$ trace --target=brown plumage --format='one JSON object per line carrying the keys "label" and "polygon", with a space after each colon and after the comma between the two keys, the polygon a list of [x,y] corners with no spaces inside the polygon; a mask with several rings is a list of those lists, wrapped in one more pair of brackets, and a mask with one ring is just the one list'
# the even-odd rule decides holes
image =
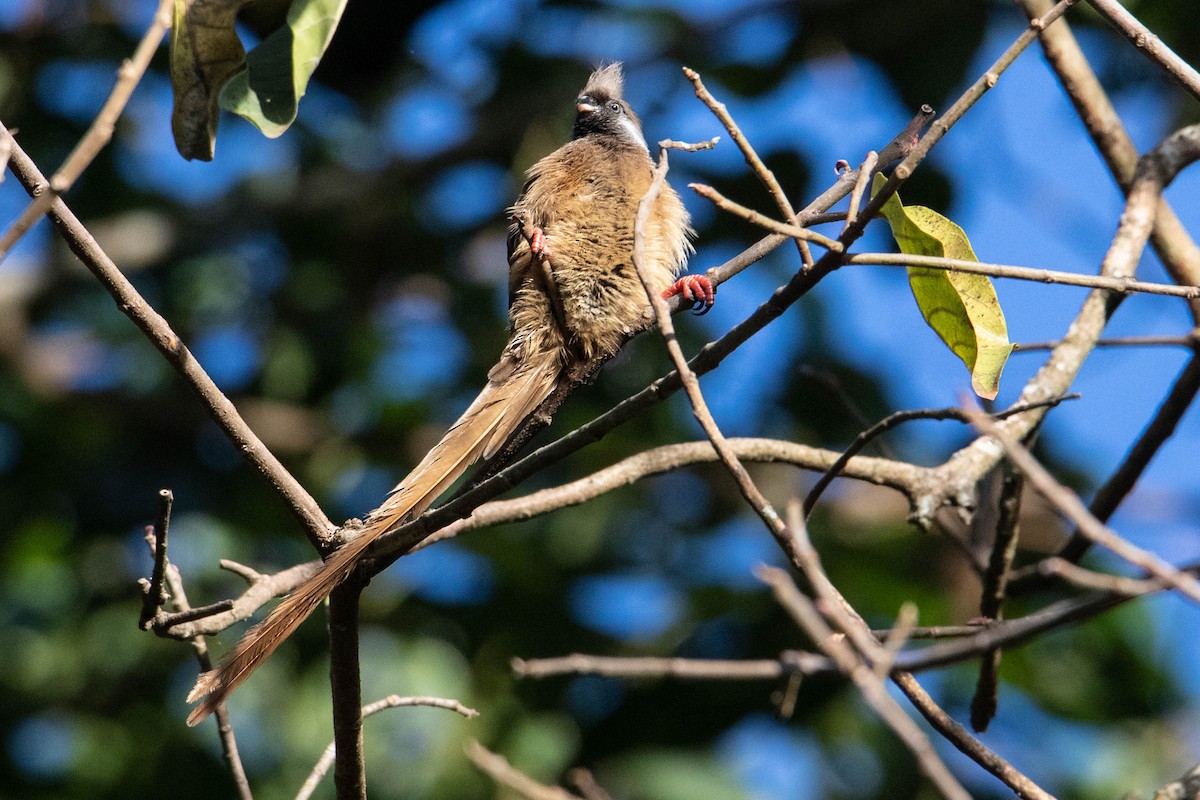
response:
{"label": "brown plumage", "polygon": [[[623,78],[619,63],[595,70],[577,101],[577,115],[571,141],[531,167],[529,182],[511,212],[536,231],[539,254],[514,224],[509,239],[511,337],[479,397],[365,523],[363,531],[329,556],[321,570],[285,599],[226,655],[217,669],[201,674],[187,701],[203,699],[187,719],[190,726],[205,718],[349,575],[368,546],[381,535],[418,516],[475,461],[496,454],[523,421],[552,392],[567,367],[577,360],[612,355],[627,335],[645,326],[646,295],[632,261],[635,219],[640,201],[651,183],[653,166],[637,118],[623,101]],[[645,254],[653,289],[668,295],[690,251],[688,215],[675,191],[665,185],[648,219]],[[552,287],[548,288],[542,258],[549,262]]]}

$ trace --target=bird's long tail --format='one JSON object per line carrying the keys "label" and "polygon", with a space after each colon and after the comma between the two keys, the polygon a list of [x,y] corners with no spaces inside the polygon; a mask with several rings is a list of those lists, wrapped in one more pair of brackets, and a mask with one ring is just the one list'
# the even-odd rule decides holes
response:
{"label": "bird's long tail", "polygon": [[250,629],[215,669],[202,673],[186,699],[191,703],[204,698],[188,717],[188,725],[194,726],[215,710],[241,682],[275,650],[350,573],[370,544],[380,536],[420,514],[476,460],[494,455],[523,421],[550,393],[558,379],[561,368],[557,354],[545,348],[516,362],[502,361],[492,372],[488,385],[439,442],[366,521],[364,531],[331,554],[320,570],[280,603],[263,621]]}

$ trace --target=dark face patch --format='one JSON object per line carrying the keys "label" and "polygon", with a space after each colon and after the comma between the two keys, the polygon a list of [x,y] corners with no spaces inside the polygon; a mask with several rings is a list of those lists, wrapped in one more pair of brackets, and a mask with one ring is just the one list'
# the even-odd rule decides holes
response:
{"label": "dark face patch", "polygon": [[640,131],[640,123],[624,102],[603,92],[581,95],[577,100],[577,113],[572,134],[573,140],[589,136],[609,137],[644,146]]}

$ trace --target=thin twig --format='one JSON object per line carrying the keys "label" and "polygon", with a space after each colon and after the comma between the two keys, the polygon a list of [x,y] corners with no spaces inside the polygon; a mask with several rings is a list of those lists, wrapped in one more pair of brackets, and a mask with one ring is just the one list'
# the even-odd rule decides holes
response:
{"label": "thin twig", "polygon": [[[704,85],[699,74],[694,70],[684,67],[683,71],[685,75],[693,84],[696,96],[709,108],[730,133],[731,137],[742,153],[747,164],[763,184],[771,195],[784,220],[792,220],[796,215],[793,207],[774,174],[761,159],[730,114],[726,106],[715,98]],[[812,267],[813,259],[803,237],[794,237],[804,268]]]}
{"label": "thin twig", "polygon": [[[927,626],[915,626],[905,632],[905,641],[956,638],[972,635],[994,623],[980,621],[980,622],[961,625]],[[892,636],[893,628],[871,629],[871,635],[883,641]]]}
{"label": "thin twig", "polygon": [[[834,479],[842,475],[846,466],[874,439],[904,423],[919,420],[953,420],[968,424],[971,420],[960,408],[949,407],[940,409],[920,409],[895,412],[858,434],[855,439],[818,480],[810,490],[802,507],[806,516],[811,513],[823,492]],[[1032,410],[1053,407],[1065,401],[1079,398],[1080,394],[1068,394],[1033,403],[1021,403],[993,415],[993,419],[1003,419]]]}
{"label": "thin twig", "polygon": [[1176,82],[1192,94],[1194,98],[1200,99],[1200,73],[1163,43],[1160,38],[1147,28],[1116,0],[1088,0],[1091,6],[1098,12],[1138,50],[1168,73]]}
{"label": "thin twig", "polygon": [[[360,716],[364,719],[388,708],[413,707],[418,706],[440,708],[452,711],[468,718],[478,717],[479,712],[454,699],[424,696],[408,697],[391,695],[362,707]],[[327,747],[296,795],[295,800],[309,800],[334,762],[337,743],[331,742]]]}
{"label": "thin twig", "polygon": [[[1200,389],[1200,351],[1191,358],[1173,384],[1166,398],[1156,410],[1154,416],[1140,435],[1118,468],[1097,491],[1089,507],[1090,513],[1101,521],[1107,521],[1128,495],[1155,455],[1173,434],[1184,415],[1192,405]],[[1077,562],[1090,547],[1090,541],[1082,533],[1074,532],[1058,555]]]}
{"label": "thin twig", "polygon": [[[915,630],[913,640],[925,630],[936,635],[932,638],[947,639],[941,643],[903,651],[896,656],[892,671],[918,672],[966,662],[997,648],[1013,649],[1050,632],[1088,620],[1134,599],[1170,588],[1163,580],[1153,579],[1134,585],[1121,585],[1122,591],[1098,591],[1085,596],[1062,600],[1022,617],[980,625],[948,626]],[[778,680],[794,673],[810,676],[838,673],[838,667],[825,656],[805,651],[786,651],[776,659],[744,660],[719,660],[672,658],[616,657],[579,654],[543,659],[513,659],[513,674],[535,680],[562,675],[599,675],[608,677],[641,679],[666,677],[683,680]],[[1187,571],[1200,574],[1200,566],[1187,567]],[[884,632],[872,632],[875,637]]]}
{"label": "thin twig", "polygon": [[[709,440],[661,446],[637,453],[596,472],[560,486],[543,489],[512,499],[490,501],[479,505],[466,516],[440,528],[414,545],[408,553],[471,531],[522,521],[586,502],[604,494],[622,488],[644,478],[694,464],[708,464],[719,459]],[[215,634],[249,618],[264,604],[297,588],[321,566],[321,560],[306,562],[274,574],[263,574],[236,562],[222,559],[219,566],[243,577],[250,585],[225,612],[220,608],[230,604],[229,599],[208,607],[203,619],[192,623],[169,615],[156,617],[154,631],[161,636],[186,639],[198,633]],[[824,471],[842,455],[836,452],[781,440],[746,438],[735,438],[726,440],[741,461],[783,464],[814,471]],[[902,462],[860,455],[848,462],[841,476],[892,488],[910,497],[925,478],[926,469]]]}
{"label": "thin twig", "polygon": [[152,622],[153,626],[165,629],[197,620],[211,617],[234,609],[237,603],[231,599],[225,599],[204,606],[191,608],[173,613],[159,613]]}
{"label": "thin twig", "polygon": [[846,263],[852,265],[913,266],[983,275],[1000,278],[1010,278],[1050,284],[1060,284],[1101,289],[1122,294],[1141,293],[1179,297],[1191,299],[1200,297],[1200,286],[1182,286],[1139,281],[1130,276],[1108,277],[1009,265],[997,264],[942,257],[902,254],[881,253],[847,254]]}
{"label": "thin twig", "polygon": [[1133,544],[1118,535],[1093,516],[1075,493],[1056,481],[1044,467],[1015,439],[981,412],[967,411],[973,423],[981,432],[997,441],[1008,457],[1026,476],[1034,488],[1072,521],[1084,536],[1108,549],[1132,564],[1165,581],[1195,601],[1200,603],[1200,582],[1190,575],[1177,569],[1156,555]]}
{"label": "thin twig", "polygon": [[997,777],[1024,800],[1055,800],[1052,796],[1001,757],[992,751],[949,716],[918,683],[914,676],[907,672],[899,671],[893,673],[893,680],[930,724],[959,750]]}
{"label": "thin twig", "polygon": [[[49,209],[55,200],[69,190],[82,173],[112,138],[115,125],[135,88],[141,80],[166,31],[170,27],[174,5],[173,0],[160,0],[156,13],[131,58],[124,61],[118,71],[115,85],[87,131],[50,180],[45,191],[36,196],[0,239],[0,260],[4,259],[18,241]],[[4,146],[10,153],[14,143],[10,139]]]}
{"label": "thin twig", "polygon": [[291,592],[314,574],[322,566],[320,559],[300,564],[270,575],[260,574],[241,595],[234,599],[228,611],[217,611],[215,607],[225,605],[229,601],[223,601],[206,607],[208,614],[192,621],[182,620],[170,615],[161,615],[156,618],[152,630],[156,635],[168,638],[187,640],[199,635],[216,634],[239,622],[249,618],[268,601]]}
{"label": "thin twig", "polygon": [[[162,563],[162,581],[176,611],[175,615],[165,615],[160,607],[156,609],[153,622],[156,626],[161,618],[185,615],[193,611],[188,600],[182,578],[176,566],[170,562],[167,552],[167,535],[173,498],[172,493],[165,489],[160,491],[160,513],[155,525],[147,530],[145,539],[155,560],[155,572]],[[223,755],[229,767],[240,800],[253,800],[252,792],[241,760],[227,705],[220,704],[214,714]],[[204,635],[194,635],[189,640],[202,672],[211,670],[213,666]]]}
{"label": "thin twig", "polygon": [[1141,579],[1105,574],[1086,569],[1060,557],[1049,557],[1037,563],[1037,571],[1042,575],[1057,577],[1082,588],[1105,591],[1132,596],[1140,595],[1162,584],[1154,579]]}
{"label": "thin twig", "polygon": [[869,151],[859,168],[857,179],[850,197],[846,218],[845,227],[852,225],[857,219],[860,204],[870,183],[871,179],[875,173],[878,161],[878,154],[873,151]]}
{"label": "thin twig", "polygon": [[669,307],[660,293],[655,290],[653,278],[645,261],[645,229],[651,209],[663,186],[668,168],[668,148],[664,146],[660,148],[659,162],[654,172],[654,179],[640,202],[635,224],[634,248],[632,258],[649,300],[655,312],[659,328],[693,410],[693,414],[716,451],[721,461],[733,477],[743,497],[779,540],[783,526],[778,514],[758,489],[715,422],[700,389],[697,376],[690,368],[675,333]]}
{"label": "thin twig", "polygon": [[465,747],[467,757],[481,770],[498,783],[515,791],[529,800],[584,800],[561,787],[542,784],[511,766],[505,758],[489,750],[475,740],[469,740]]}
{"label": "thin twig", "polygon": [[[1078,44],[1067,21],[1063,20],[1043,30],[1039,40],[1047,61],[1055,72],[1072,104],[1122,192],[1127,194],[1132,184],[1139,153],[1091,66]],[[1166,200],[1160,197],[1150,241],[1174,282],[1183,285],[1200,285],[1200,250]],[[1031,19],[1049,10],[1052,0],[1017,0]],[[1189,301],[1194,323],[1200,324],[1200,299]]]}
{"label": "thin twig", "polygon": [[691,183],[687,186],[699,195],[711,201],[720,209],[745,219],[751,223],[777,234],[795,239],[799,242],[813,242],[829,250],[841,253],[842,245],[837,241],[814,231],[768,217],[756,211],[727,198],[716,189],[706,184]]}
{"label": "thin twig", "polygon": [[[829,579],[812,544],[798,503],[792,503],[789,509],[789,527],[798,542],[797,549],[801,556],[805,575],[811,583],[827,614],[850,639],[865,657],[877,663],[885,659],[890,666],[900,661],[883,649],[869,631],[867,625]],[[1028,778],[994,754],[980,742],[959,726],[939,726],[935,724],[936,728],[959,749],[1023,796],[1024,791],[1030,788],[1041,794],[1027,795],[1034,798],[1049,797]],[[915,683],[904,669],[892,671],[893,680],[912,698],[923,693],[918,688],[915,694],[910,689]],[[928,695],[913,700],[928,719],[934,711],[946,716]]]}
{"label": "thin twig", "polygon": [[159,511],[155,525],[146,531],[147,538],[153,537],[154,543],[152,549],[154,560],[151,578],[145,590],[139,625],[143,630],[149,630],[168,598],[165,581],[167,562],[167,544],[173,501],[173,494],[168,488],[159,491]]}
{"label": "thin twig", "polygon": [[[1011,568],[1017,551],[1021,502],[1024,484],[1023,475],[1006,465],[1002,469],[1001,485],[997,505],[998,514],[988,567],[983,576],[980,606],[980,616],[986,619],[1001,619]],[[970,718],[972,729],[979,733],[985,731],[996,713],[998,708],[1000,649],[985,654],[981,660],[979,675],[970,708]]]}
{"label": "thin twig", "polygon": [[1077,0],[1061,0],[1053,8],[1040,18],[1031,21],[1029,26],[1001,55],[955,102],[945,113],[933,122],[927,132],[895,168],[885,184],[873,196],[864,213],[868,219],[873,218],[887,201],[911,175],[932,149],[957,121],[996,84],[1001,76],[1015,60],[1036,38],[1039,32],[1063,15]]}
{"label": "thin twig", "polygon": [[[1096,348],[1115,347],[1145,347],[1178,346],[1195,350],[1200,345],[1200,341],[1194,332],[1182,335],[1174,336],[1170,335],[1160,336],[1135,336],[1100,339],[1095,344]],[[1020,353],[1044,350],[1051,350],[1061,344],[1061,340],[1015,343],[1013,353]]]}
{"label": "thin twig", "polygon": [[888,629],[882,642],[882,646],[874,665],[875,674],[882,679],[890,673],[896,657],[913,635],[918,617],[918,609],[914,603],[906,601],[900,608],[895,622],[892,628]]}
{"label": "thin twig", "polygon": [[851,647],[828,627],[812,602],[800,592],[785,571],[761,565],[755,572],[770,587],[776,599],[792,617],[800,628],[808,633],[818,645],[858,687],[863,697],[912,751],[921,769],[943,797],[969,800],[970,796],[944,765],[928,739],[888,693],[884,684],[854,652]]}
{"label": "thin twig", "polygon": [[[717,285],[729,279],[763,258],[791,237],[780,234],[769,234],[727,261],[706,271],[705,275]],[[819,221],[824,221],[828,210],[851,192],[859,176],[858,170],[839,174],[837,180],[790,221],[795,225],[804,228]],[[935,112],[930,106],[924,104],[901,131],[880,151],[879,164],[886,165],[901,159],[913,150],[919,138],[919,134],[934,116]]]}
{"label": "thin twig", "polygon": [[[60,198],[50,205],[50,218],[72,251],[95,276],[114,299],[119,309],[132,320],[197,394],[210,415],[248,461],[264,474],[302,525],[311,542],[321,550],[335,528],[312,497],[251,429],[166,321],[140,294],[101,248],[89,232]],[[19,182],[32,197],[41,194],[47,189],[44,177],[18,143],[14,141],[10,165]],[[8,130],[0,123],[0,139],[10,137]]]}
{"label": "thin twig", "polygon": [[622,657],[587,655],[578,653],[558,657],[539,659],[512,659],[511,666],[514,674],[521,678],[540,679],[566,674],[589,675],[634,679],[641,678],[672,678],[684,680],[751,680],[776,679],[794,672],[806,673],[826,671],[830,666],[827,659],[816,654],[794,652],[777,659],[730,660],[651,657]]}

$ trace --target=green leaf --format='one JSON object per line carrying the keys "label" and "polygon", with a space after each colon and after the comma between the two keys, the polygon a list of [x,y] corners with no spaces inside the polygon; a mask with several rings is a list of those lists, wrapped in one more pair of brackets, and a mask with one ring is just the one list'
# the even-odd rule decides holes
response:
{"label": "green leaf", "polygon": [[170,68],[174,98],[172,129],[177,149],[185,159],[213,160],[219,112],[217,92],[235,72],[243,68],[246,53],[234,30],[234,24],[238,10],[248,0],[175,0],[171,37]]}
{"label": "green leaf", "polygon": [[[1005,319],[993,286],[988,276],[922,267],[908,267],[911,290],[925,320],[944,342],[964,363],[971,373],[973,390],[981,397],[992,399],[996,396],[1001,373],[1013,346],[1008,339]],[[931,209],[920,206],[904,206],[897,194],[882,206],[882,212],[902,253],[977,261],[967,236],[959,226]],[[886,180],[878,174],[873,185],[876,192]]]}
{"label": "green leaf", "polygon": [[298,104],[336,29],[347,0],[292,0],[285,24],[273,32],[246,56],[246,69],[233,76],[220,92],[220,106],[249,120],[267,137],[276,138],[288,129],[297,116]]}

